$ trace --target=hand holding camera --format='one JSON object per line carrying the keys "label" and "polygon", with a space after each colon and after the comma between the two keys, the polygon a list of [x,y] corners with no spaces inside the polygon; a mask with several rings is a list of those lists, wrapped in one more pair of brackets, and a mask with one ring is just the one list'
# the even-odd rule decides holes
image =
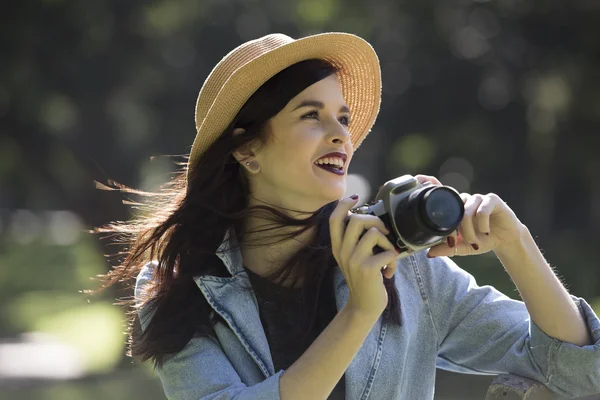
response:
{"label": "hand holding camera", "polygon": [[333,254],[345,277],[350,291],[349,305],[361,311],[378,315],[387,307],[388,298],[380,270],[384,267],[383,276],[389,279],[393,277],[396,269],[396,260],[443,242],[455,231],[464,213],[463,203],[459,194],[452,188],[433,185],[428,182],[421,183],[409,174],[387,182],[382,186],[373,203],[350,210],[356,203],[359,197],[342,200],[330,217],[330,228]]}
{"label": "hand holding camera", "polygon": [[[399,254],[386,236],[390,233],[380,218],[372,215],[355,215],[346,223],[349,211],[357,202],[358,196],[354,198],[346,198],[341,201],[331,215],[330,220],[330,232],[333,254],[343,273],[350,292],[348,301],[346,305],[351,311],[372,317],[378,318],[388,304],[388,295],[384,285],[381,270],[382,266],[388,266],[383,273],[388,279],[394,276],[396,265],[395,261]],[[381,249],[377,254],[373,254],[373,247]]]}
{"label": "hand holding camera", "polygon": [[[431,247],[427,254],[429,258],[443,256],[463,256],[476,255],[494,251],[497,255],[513,251],[522,244],[523,234],[528,235],[528,229],[517,217],[513,210],[495,193],[481,194],[477,193],[471,194],[461,192],[460,196],[464,205],[464,214],[456,232],[448,237],[448,243],[443,242]],[[434,176],[418,175],[414,177],[422,183],[428,183],[439,186],[443,185]]]}
{"label": "hand holding camera", "polygon": [[[465,211],[462,198],[456,190],[448,186],[443,186],[439,181],[435,183],[420,176],[415,177],[404,175],[387,182],[382,186],[373,202],[351,210],[352,214],[373,215],[381,219],[389,232],[386,236],[401,254],[402,258],[445,242],[447,237],[453,234],[461,222]],[[376,247],[372,250],[376,254],[382,250]]]}
{"label": "hand holding camera", "polygon": [[359,309],[380,314],[387,305],[387,295],[381,274],[389,279],[395,274],[396,261],[417,252],[429,249],[428,257],[481,254],[493,250],[497,254],[510,252],[519,245],[523,232],[528,231],[504,201],[493,192],[486,195],[478,194],[458,193],[455,189],[443,185],[434,177],[422,175],[413,176],[405,175],[387,182],[382,186],[373,202],[354,208],[358,199],[343,199],[331,215],[330,223],[333,254],[345,277],[350,290],[350,303]]}

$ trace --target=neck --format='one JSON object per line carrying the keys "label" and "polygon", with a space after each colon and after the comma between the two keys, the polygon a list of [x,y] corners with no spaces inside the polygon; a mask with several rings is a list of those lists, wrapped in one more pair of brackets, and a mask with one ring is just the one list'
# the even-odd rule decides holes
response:
{"label": "neck", "polygon": [[[282,237],[286,236],[300,228],[293,226],[276,226],[275,223],[252,213],[244,220],[244,234],[241,249],[244,266],[256,274],[264,277],[269,275],[287,263],[292,256],[305,247],[314,239],[315,227],[312,227],[306,231],[290,239],[280,241]],[[294,276],[290,276],[283,283],[284,287],[292,285]],[[294,218],[306,218],[307,215],[300,216],[295,214]]]}

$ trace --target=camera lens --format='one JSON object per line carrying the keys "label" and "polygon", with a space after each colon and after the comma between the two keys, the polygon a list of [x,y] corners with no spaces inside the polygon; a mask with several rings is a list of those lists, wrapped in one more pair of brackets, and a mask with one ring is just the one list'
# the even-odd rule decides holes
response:
{"label": "camera lens", "polygon": [[462,200],[454,191],[444,187],[435,187],[425,193],[422,199],[420,207],[424,223],[430,228],[436,231],[442,232],[446,232],[455,230],[461,221],[464,214],[464,208]]}

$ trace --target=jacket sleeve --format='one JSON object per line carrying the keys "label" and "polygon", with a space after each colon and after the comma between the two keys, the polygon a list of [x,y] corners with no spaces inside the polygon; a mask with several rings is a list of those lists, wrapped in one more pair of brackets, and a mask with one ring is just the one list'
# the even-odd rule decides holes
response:
{"label": "jacket sleeve", "polygon": [[[223,400],[234,399],[239,400],[280,399],[279,380],[284,371],[282,370],[257,384],[249,386],[243,383],[216,339],[205,337],[195,337],[179,352],[167,358],[162,365],[157,368],[157,372],[162,384],[166,397],[170,400]],[[149,263],[143,267],[137,278],[134,295],[137,302],[146,283],[151,279],[155,264]],[[146,309],[142,307],[138,312],[142,330],[146,327],[151,316],[147,314]]]}
{"label": "jacket sleeve", "polygon": [[600,321],[586,301],[581,298],[570,296],[577,306],[590,332],[593,344],[585,346],[579,346],[550,337],[531,320],[524,303],[511,299],[490,286],[478,286],[473,276],[457,266],[450,258],[442,257],[430,259],[421,254],[415,256],[424,287],[436,332],[439,345],[437,367],[461,373],[484,374],[510,373],[535,380],[546,385],[551,391],[563,396],[579,396],[600,393]]}

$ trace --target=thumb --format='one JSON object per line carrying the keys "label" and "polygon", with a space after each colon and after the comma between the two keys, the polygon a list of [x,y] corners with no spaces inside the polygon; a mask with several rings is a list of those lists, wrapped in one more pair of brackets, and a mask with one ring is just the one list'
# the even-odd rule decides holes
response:
{"label": "thumb", "polygon": [[427,253],[427,257],[430,258],[438,257],[443,256],[453,257],[456,253],[456,247],[451,247],[445,242],[435,246],[430,248],[430,249]]}

